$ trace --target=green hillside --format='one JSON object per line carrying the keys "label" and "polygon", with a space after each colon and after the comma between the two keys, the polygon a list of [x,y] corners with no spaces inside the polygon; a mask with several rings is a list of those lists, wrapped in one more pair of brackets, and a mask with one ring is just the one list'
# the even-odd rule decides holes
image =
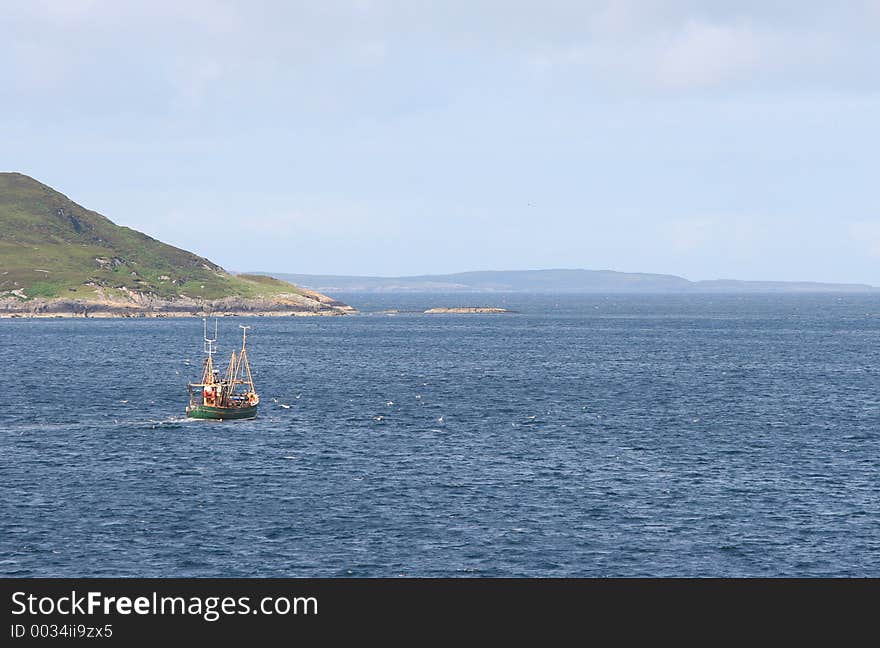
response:
{"label": "green hillside", "polygon": [[130,228],[118,226],[102,215],[84,208],[53,189],[19,173],[0,173],[0,297],[15,296],[25,301],[35,298],[111,299],[130,299],[133,294],[169,300],[182,297],[211,300],[225,297],[266,298],[284,294],[313,295],[291,284],[268,277],[247,275],[233,276],[207,259],[163,243]]}

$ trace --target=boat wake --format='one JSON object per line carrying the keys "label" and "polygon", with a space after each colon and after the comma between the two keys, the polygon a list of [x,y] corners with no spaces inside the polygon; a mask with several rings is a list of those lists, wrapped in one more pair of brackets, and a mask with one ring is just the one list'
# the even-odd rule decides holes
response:
{"label": "boat wake", "polygon": [[152,429],[171,429],[180,427],[197,422],[197,420],[181,415],[171,416],[158,420],[147,420],[142,424]]}

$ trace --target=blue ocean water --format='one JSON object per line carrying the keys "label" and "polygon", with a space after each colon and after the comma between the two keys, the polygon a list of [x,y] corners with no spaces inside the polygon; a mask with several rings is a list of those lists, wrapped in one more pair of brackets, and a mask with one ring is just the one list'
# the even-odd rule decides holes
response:
{"label": "blue ocean water", "polygon": [[[201,324],[200,320],[0,320],[4,396],[0,417],[0,576],[880,576],[880,352],[880,298],[873,296],[340,296],[368,313],[389,308],[416,310],[432,306],[490,304],[516,309],[515,315],[368,314],[341,318],[249,318],[251,358],[263,402],[258,420],[235,422],[186,421],[186,382],[199,376]],[[228,355],[239,339],[241,318],[221,319],[221,357]]]}

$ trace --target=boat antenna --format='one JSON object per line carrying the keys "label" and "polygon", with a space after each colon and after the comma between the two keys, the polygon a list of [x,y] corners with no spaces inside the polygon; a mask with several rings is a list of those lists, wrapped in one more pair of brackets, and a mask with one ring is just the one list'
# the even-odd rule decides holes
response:
{"label": "boat antenna", "polygon": [[208,337],[207,319],[203,317],[204,331],[204,352],[210,357],[217,352],[218,328],[217,320],[215,320],[215,333],[213,339]]}

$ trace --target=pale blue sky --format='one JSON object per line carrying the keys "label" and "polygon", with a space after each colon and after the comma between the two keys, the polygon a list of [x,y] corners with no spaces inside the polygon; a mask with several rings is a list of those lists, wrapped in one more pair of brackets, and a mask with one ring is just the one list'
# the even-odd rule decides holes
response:
{"label": "pale blue sky", "polygon": [[26,172],[116,221],[211,258],[229,269],[344,274],[415,274],[484,269],[572,267],[674,273],[693,279],[722,278],[880,282],[880,0],[774,2],[618,1],[272,2],[63,0],[4,0],[0,29],[0,169]]}

